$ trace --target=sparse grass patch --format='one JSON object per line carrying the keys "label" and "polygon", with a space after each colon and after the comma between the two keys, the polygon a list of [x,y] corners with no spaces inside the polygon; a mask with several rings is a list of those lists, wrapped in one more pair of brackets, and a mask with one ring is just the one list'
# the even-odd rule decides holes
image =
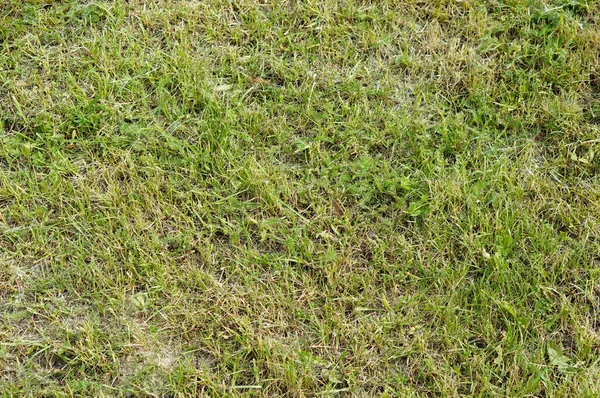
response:
{"label": "sparse grass patch", "polygon": [[287,1],[276,3],[251,1],[7,1],[0,3],[0,396],[17,396],[482,396],[593,397],[599,395],[600,189],[600,11],[597,1]]}

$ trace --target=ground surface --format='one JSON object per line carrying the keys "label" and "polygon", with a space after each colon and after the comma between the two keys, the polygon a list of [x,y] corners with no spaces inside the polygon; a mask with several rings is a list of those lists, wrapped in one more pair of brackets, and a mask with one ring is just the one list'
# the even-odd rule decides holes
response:
{"label": "ground surface", "polygon": [[13,396],[482,396],[594,397],[600,395],[600,178],[600,9],[595,1],[285,1],[39,1],[3,0],[0,5],[0,396]]}

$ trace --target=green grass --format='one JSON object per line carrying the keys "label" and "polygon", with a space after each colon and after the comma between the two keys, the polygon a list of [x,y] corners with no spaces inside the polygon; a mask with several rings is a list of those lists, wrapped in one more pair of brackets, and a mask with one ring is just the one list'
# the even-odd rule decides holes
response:
{"label": "green grass", "polygon": [[600,392],[600,4],[591,0],[527,0],[229,1],[122,0],[104,1],[3,0],[0,4],[0,397],[120,396],[125,397],[251,396],[596,397]]}

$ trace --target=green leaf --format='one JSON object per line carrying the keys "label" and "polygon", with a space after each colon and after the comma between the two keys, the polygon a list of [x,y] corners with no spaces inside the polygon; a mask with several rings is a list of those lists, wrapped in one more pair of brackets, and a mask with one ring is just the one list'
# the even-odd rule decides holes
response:
{"label": "green leaf", "polygon": [[572,371],[575,367],[571,365],[571,361],[568,357],[563,354],[561,349],[554,344],[555,343],[549,342],[547,348],[549,359],[551,365],[556,367],[562,372],[567,372]]}

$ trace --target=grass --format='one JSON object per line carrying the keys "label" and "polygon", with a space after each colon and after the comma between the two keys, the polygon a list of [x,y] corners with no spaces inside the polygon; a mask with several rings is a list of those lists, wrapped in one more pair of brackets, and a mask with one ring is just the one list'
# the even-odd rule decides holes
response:
{"label": "grass", "polygon": [[97,1],[5,0],[0,4],[0,397],[121,396],[125,397],[250,396],[594,397],[600,395],[600,7],[595,0],[471,0],[285,1],[281,2],[132,0]]}

